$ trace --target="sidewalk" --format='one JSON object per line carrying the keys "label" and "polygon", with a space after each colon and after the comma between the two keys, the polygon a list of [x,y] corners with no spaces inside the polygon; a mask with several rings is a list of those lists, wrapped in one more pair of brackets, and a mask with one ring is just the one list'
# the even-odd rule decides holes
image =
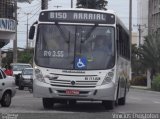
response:
{"label": "sidewalk", "polygon": [[134,89],[145,90],[152,93],[160,94],[160,92],[151,90],[151,89],[145,86],[130,86],[131,89]]}
{"label": "sidewalk", "polygon": [[151,89],[145,86],[130,86],[130,88],[137,89],[147,90],[151,90]]}

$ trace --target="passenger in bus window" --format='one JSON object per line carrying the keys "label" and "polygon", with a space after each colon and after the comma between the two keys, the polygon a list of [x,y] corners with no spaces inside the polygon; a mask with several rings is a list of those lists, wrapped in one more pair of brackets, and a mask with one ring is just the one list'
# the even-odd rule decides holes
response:
{"label": "passenger in bus window", "polygon": [[110,52],[110,45],[109,47],[110,43],[109,38],[108,40],[106,36],[98,36],[96,39],[94,46],[94,50],[96,51],[103,52],[107,53]]}
{"label": "passenger in bus window", "polygon": [[111,42],[110,40],[105,37],[107,36],[102,35],[101,36],[97,36],[95,40],[94,41],[93,43],[92,41],[92,50],[93,62],[94,62],[92,66],[95,65],[96,68],[97,66],[101,68],[104,68],[104,65],[105,67],[109,60],[108,54],[109,56],[111,53],[110,41]]}

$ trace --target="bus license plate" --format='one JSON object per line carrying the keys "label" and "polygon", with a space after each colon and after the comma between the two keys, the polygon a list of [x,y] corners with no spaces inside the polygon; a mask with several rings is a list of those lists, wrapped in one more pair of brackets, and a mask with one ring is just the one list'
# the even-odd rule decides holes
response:
{"label": "bus license plate", "polygon": [[79,90],[66,90],[66,94],[69,95],[79,95]]}

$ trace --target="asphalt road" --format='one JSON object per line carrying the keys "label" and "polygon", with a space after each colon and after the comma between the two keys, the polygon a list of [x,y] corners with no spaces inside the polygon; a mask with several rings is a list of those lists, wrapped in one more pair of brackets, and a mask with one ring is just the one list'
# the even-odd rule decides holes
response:
{"label": "asphalt road", "polygon": [[78,102],[75,106],[71,106],[63,104],[56,104],[53,110],[44,110],[42,103],[42,100],[38,98],[33,98],[33,95],[26,90],[25,91],[21,91],[17,90],[16,96],[12,99],[12,103],[10,107],[6,108],[0,107],[0,112],[2,115],[1,114],[0,118],[5,119],[3,116],[7,116],[3,114],[9,113],[7,114],[13,114],[15,115],[10,115],[16,117],[16,118],[13,119],[17,119],[17,115],[14,114],[18,114],[19,119],[30,119],[34,118],[34,119],[38,118],[40,119],[51,118],[51,117],[55,119],[103,119],[107,118],[108,119],[113,118],[113,114],[116,113],[160,113],[160,93],[151,91],[134,89],[130,89],[130,90],[127,96],[127,101],[125,106],[118,106],[113,110],[105,110],[105,109],[100,102]]}

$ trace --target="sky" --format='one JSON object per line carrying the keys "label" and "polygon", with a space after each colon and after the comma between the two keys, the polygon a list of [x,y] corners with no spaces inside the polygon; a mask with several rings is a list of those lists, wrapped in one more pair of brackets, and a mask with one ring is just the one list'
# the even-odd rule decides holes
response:
{"label": "sky", "polygon": [[[35,21],[38,19],[38,13],[40,12],[41,6],[41,0],[34,0],[31,4],[25,3],[18,3],[18,24],[17,41],[17,47],[24,48],[26,47],[26,43],[27,35],[26,37],[27,32],[27,15],[28,17],[28,22],[29,26],[28,28],[30,28],[30,27],[33,23]],[[127,27],[128,29],[129,23],[129,0],[108,0],[108,4],[107,9],[111,9],[115,11],[120,18]],[[48,8],[50,9],[66,8],[70,8],[71,6],[71,0],[50,0],[48,4]],[[132,26],[137,24],[137,0],[132,0],[133,4],[132,9],[133,7],[132,14],[133,15],[132,22]],[[13,48],[13,40],[11,40],[9,44],[4,47],[3,49]],[[76,1],[78,0],[73,0],[74,4],[74,9],[76,6]],[[137,28],[133,27],[133,31],[137,32]],[[57,7],[58,5],[58,8]]]}

